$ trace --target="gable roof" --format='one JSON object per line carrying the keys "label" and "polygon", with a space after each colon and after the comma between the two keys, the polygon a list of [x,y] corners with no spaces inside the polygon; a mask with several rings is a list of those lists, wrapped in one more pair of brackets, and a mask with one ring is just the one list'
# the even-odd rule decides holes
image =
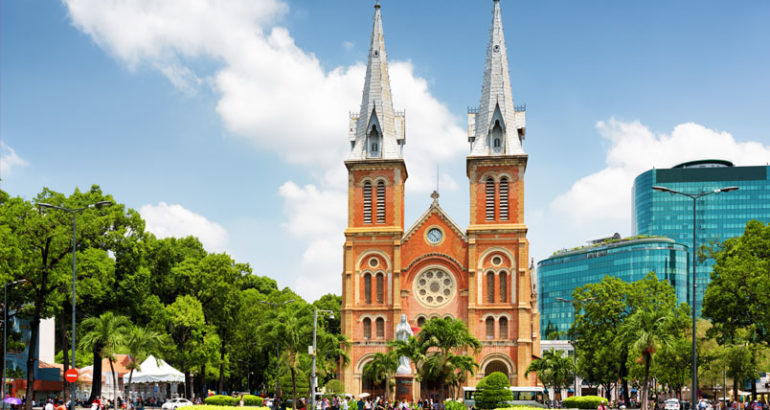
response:
{"label": "gable roof", "polygon": [[442,209],[438,203],[438,195],[435,191],[431,196],[434,198],[432,203],[428,209],[423,213],[411,227],[407,230],[402,238],[402,242],[406,241],[423,225],[432,214],[436,214],[446,222],[447,226],[451,229],[465,242],[469,241],[465,233],[453,219]]}

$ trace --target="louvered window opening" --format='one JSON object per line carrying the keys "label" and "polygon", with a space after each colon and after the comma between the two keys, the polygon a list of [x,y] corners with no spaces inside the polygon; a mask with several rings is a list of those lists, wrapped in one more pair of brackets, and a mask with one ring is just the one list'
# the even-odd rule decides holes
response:
{"label": "louvered window opening", "polygon": [[499,321],[499,335],[500,339],[507,339],[508,337],[508,322],[507,318],[503,317],[501,317]]}
{"label": "louvered window opening", "polygon": [[384,277],[382,274],[378,274],[376,278],[376,293],[377,303],[383,303],[383,302],[384,296],[383,298]]}
{"label": "louvered window opening", "polygon": [[495,292],[494,281],[494,275],[492,272],[488,272],[490,273],[487,273],[487,303],[494,303],[494,296]]}
{"label": "louvered window opening", "polygon": [[367,182],[363,185],[364,206],[364,223],[371,224],[372,222],[372,192],[371,183]]}
{"label": "louvered window opening", "polygon": [[509,186],[508,179],[504,177],[501,179],[499,192],[500,196],[500,220],[509,220]]}
{"label": "louvered window opening", "polygon": [[376,320],[376,337],[380,339],[384,338],[384,319],[380,318],[379,318],[377,319]]}
{"label": "louvered window opening", "polygon": [[385,223],[385,208],[386,210],[385,201],[385,183],[381,181],[377,185],[377,223]]}
{"label": "louvered window opening", "polygon": [[486,335],[487,339],[494,339],[494,335],[495,325],[494,320],[491,316],[486,319]]}
{"label": "louvered window opening", "polygon": [[368,317],[363,320],[363,335],[364,339],[371,339],[371,321]]}
{"label": "louvered window opening", "polygon": [[489,178],[486,182],[486,220],[495,220],[495,184],[493,179]]}
{"label": "louvered window opening", "polygon": [[372,286],[371,279],[372,279],[370,274],[366,274],[364,277],[364,293],[365,303],[367,304],[371,304],[372,300],[371,295]]}
{"label": "louvered window opening", "polygon": [[507,302],[507,275],[505,272],[501,272],[503,273],[500,273],[499,285],[500,291],[500,302],[504,302],[503,303]]}

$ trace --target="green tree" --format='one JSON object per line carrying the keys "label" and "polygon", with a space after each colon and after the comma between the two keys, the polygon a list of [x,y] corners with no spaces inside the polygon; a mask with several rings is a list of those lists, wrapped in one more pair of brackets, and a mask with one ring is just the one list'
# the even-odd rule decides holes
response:
{"label": "green tree", "polygon": [[635,359],[643,365],[643,379],[640,391],[642,410],[649,410],[649,390],[650,370],[656,352],[663,346],[669,344],[672,336],[667,327],[670,312],[643,309],[637,311],[626,321],[621,329],[622,336],[630,342],[630,359]]}
{"label": "green tree", "polygon": [[[0,257],[0,276],[9,281],[22,279],[26,280],[25,286],[16,288],[24,292],[25,307],[21,313],[29,318],[31,332],[29,345],[37,345],[39,338],[39,326],[41,318],[54,316],[61,312],[62,305],[69,292],[63,291],[71,281],[72,214],[54,209],[41,208],[36,204],[45,203],[73,209],[78,209],[102,201],[114,201],[97,186],[93,186],[85,193],[78,190],[68,197],[46,188],[31,201],[16,197],[12,198],[4,192],[0,195]],[[108,250],[116,251],[118,244],[130,240],[144,229],[137,213],[116,204],[102,209],[88,208],[77,216],[77,241],[78,257],[82,261],[99,261],[100,273],[110,274],[111,261],[103,257]],[[27,361],[27,397],[33,397],[34,373],[37,360],[35,349],[31,349]],[[88,272],[79,269],[77,274],[85,280]],[[83,291],[78,289],[78,299],[83,295]],[[25,408],[30,409],[31,400]]]}
{"label": "green tree", "polygon": [[260,327],[259,333],[265,336],[261,341],[269,346],[279,346],[283,354],[282,360],[289,369],[291,375],[292,393],[292,407],[296,410],[297,388],[297,377],[303,365],[302,360],[307,348],[312,342],[313,317],[311,304],[296,302],[288,309],[283,309]]}
{"label": "green tree", "polygon": [[379,352],[374,354],[372,360],[364,365],[363,370],[364,376],[370,378],[377,384],[381,383],[384,379],[385,383],[385,396],[386,400],[390,400],[391,384],[391,378],[395,373],[398,367],[399,363],[398,357],[393,350],[383,353]]}
{"label": "green tree", "polygon": [[551,349],[544,352],[542,357],[532,361],[525,372],[525,376],[532,372],[536,373],[538,378],[546,389],[553,389],[555,393],[569,387],[573,383],[575,372],[575,365],[573,359],[563,353],[565,352]]}
{"label": "green tree", "polygon": [[91,350],[94,355],[94,368],[91,394],[89,398],[89,402],[101,396],[101,374],[102,358],[108,359],[113,380],[114,392],[114,398],[118,397],[117,392],[117,375],[114,369],[113,362],[116,360],[114,355],[123,345],[129,328],[131,324],[129,319],[124,316],[116,315],[111,312],[106,312],[98,317],[94,317],[84,320],[81,326],[82,335],[79,342],[83,349]]}
{"label": "green tree", "polygon": [[475,402],[475,407],[481,409],[494,409],[507,407],[507,402],[511,401],[513,398],[508,377],[504,373],[498,372],[494,372],[484,378],[476,385]]}
{"label": "green tree", "polygon": [[131,361],[127,367],[130,369],[127,388],[130,392],[134,370],[141,371],[141,363],[150,355],[156,355],[160,353],[161,348],[166,342],[166,338],[162,334],[140,326],[132,325],[125,334],[124,346],[130,356]]}
{"label": "green tree", "polygon": [[734,340],[741,329],[752,328],[757,342],[770,346],[770,300],[767,296],[770,292],[770,225],[754,220],[748,222],[742,236],[728,239],[710,253],[715,262],[710,281],[704,296],[702,316],[711,320],[717,333],[725,340]]}
{"label": "green tree", "polygon": [[406,341],[394,341],[389,344],[395,351],[397,355],[409,357],[414,363],[421,381],[438,383],[440,390],[440,397],[442,401],[446,398],[445,387],[450,387],[450,395],[456,397],[460,385],[466,378],[468,374],[475,374],[478,365],[469,353],[475,354],[479,352],[481,344],[468,330],[464,322],[453,318],[432,318],[425,323],[416,337],[411,337]]}
{"label": "green tree", "polygon": [[193,369],[199,368],[215,355],[220,340],[211,326],[206,325],[201,303],[194,297],[189,295],[177,296],[176,301],[166,307],[163,315],[160,319],[161,323],[169,334],[174,343],[167,348],[165,354],[185,375],[186,397],[192,397],[191,373]]}

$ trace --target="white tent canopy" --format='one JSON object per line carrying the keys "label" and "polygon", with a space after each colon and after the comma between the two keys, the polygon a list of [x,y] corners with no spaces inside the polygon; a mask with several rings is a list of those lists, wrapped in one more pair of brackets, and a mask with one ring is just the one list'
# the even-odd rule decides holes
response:
{"label": "white tent canopy", "polygon": [[[131,383],[184,383],[185,379],[183,373],[175,369],[162,359],[157,359],[151,355],[140,365],[141,371],[135,370],[132,378]],[[124,383],[129,383],[130,372],[124,375],[123,379]]]}

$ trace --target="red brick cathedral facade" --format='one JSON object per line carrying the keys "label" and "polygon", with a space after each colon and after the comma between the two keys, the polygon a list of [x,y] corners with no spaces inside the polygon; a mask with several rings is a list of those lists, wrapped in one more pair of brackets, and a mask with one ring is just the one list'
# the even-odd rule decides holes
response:
{"label": "red brick cathedral facade", "polygon": [[[513,104],[499,0],[495,0],[479,108],[469,112],[469,134],[470,152],[466,159],[469,182],[470,226],[463,230],[439,207],[438,194],[434,193],[432,204],[411,227],[406,228],[404,222],[404,189],[408,174],[402,151],[405,144],[405,116],[393,109],[380,10],[376,5],[362,104],[359,114],[351,118],[350,135],[351,152],[345,163],[348,170],[348,226],[345,231],[344,268],[342,275],[342,331],[350,340],[350,365],[341,372],[348,393],[379,390],[363,376],[363,368],[375,353],[387,351],[386,341],[394,339],[396,327],[403,313],[416,334],[425,320],[435,317],[451,317],[463,320],[483,346],[475,360],[481,365],[475,379],[467,382],[472,386],[486,374],[496,371],[507,373],[513,385],[535,385],[534,373],[525,378],[524,373],[533,356],[539,354],[539,318],[529,263],[527,228],[524,222],[524,175],[528,157],[522,149],[525,127],[525,113]],[[415,397],[421,395],[419,386],[414,386]]]}

